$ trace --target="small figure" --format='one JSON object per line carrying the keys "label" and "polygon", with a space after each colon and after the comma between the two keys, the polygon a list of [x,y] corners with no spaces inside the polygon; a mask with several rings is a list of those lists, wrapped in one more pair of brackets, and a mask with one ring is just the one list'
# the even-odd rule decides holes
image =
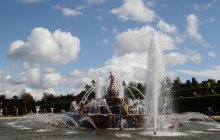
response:
{"label": "small figure", "polygon": [[110,83],[110,87],[112,87],[113,86],[115,82],[115,78],[113,74],[112,73],[111,71],[110,73],[110,77],[109,75]]}
{"label": "small figure", "polygon": [[212,113],[213,109],[210,107],[209,106],[207,112],[209,117],[212,118]]}
{"label": "small figure", "polygon": [[79,109],[80,114],[83,114],[84,112],[84,103],[85,102],[81,101]]}
{"label": "small figure", "polygon": [[125,115],[128,115],[128,104],[124,102],[123,105],[123,111]]}

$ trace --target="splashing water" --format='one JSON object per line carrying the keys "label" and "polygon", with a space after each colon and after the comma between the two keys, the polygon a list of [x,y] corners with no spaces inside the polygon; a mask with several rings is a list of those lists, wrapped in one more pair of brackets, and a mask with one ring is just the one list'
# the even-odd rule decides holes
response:
{"label": "splashing water", "polygon": [[158,110],[158,100],[160,95],[161,87],[161,83],[164,78],[165,69],[163,64],[161,51],[159,47],[158,42],[156,38],[156,36],[153,32],[153,37],[151,41],[150,47],[148,53],[148,62],[147,66],[148,70],[147,69],[146,89],[147,87],[146,94],[147,99],[146,108],[146,113],[152,117],[154,118],[154,133],[156,133],[157,126]]}
{"label": "splashing water", "polygon": [[101,99],[103,95],[102,94],[103,92],[102,89],[103,91],[102,86],[103,88],[102,84],[103,82],[102,77],[98,77],[96,88],[96,100],[99,99]]}

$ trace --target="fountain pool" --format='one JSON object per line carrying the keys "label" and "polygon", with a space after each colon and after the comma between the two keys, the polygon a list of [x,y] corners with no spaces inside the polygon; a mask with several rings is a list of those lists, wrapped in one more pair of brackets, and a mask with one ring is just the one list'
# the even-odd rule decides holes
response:
{"label": "fountain pool", "polygon": [[[153,127],[146,130],[133,130],[127,131],[123,130],[119,131],[101,130],[97,132],[92,129],[88,129],[86,130],[82,129],[70,128],[63,128],[50,126],[45,122],[40,119],[47,118],[49,114],[45,114],[41,116],[38,116],[35,114],[25,116],[21,119],[10,119],[12,120],[2,119],[0,121],[0,133],[1,131],[0,138],[2,140],[9,140],[13,139],[22,140],[27,139],[36,140],[40,139],[45,140],[52,140],[50,139],[56,140],[60,139],[65,140],[75,139],[80,140],[95,140],[99,139],[114,140],[120,139],[121,140],[125,139],[138,140],[158,140],[162,139],[165,140],[188,140],[194,139],[205,140],[220,140],[220,124],[211,120],[207,118],[201,118],[203,115],[196,113],[190,113],[186,114],[175,114],[176,118],[181,120],[184,125],[175,129],[170,128],[165,131],[157,131],[157,135],[153,135]],[[200,118],[200,120],[194,121],[190,121],[190,119],[195,117]],[[60,117],[57,113],[57,121],[64,116],[60,114]]]}

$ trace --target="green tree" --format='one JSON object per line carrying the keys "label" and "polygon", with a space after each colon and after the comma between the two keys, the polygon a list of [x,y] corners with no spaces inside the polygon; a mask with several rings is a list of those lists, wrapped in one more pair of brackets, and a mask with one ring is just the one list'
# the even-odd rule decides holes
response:
{"label": "green tree", "polygon": [[220,86],[220,80],[218,80],[216,84],[218,86]]}
{"label": "green tree", "polygon": [[84,88],[86,91],[90,89],[92,86],[88,84],[86,84]]}
{"label": "green tree", "polygon": [[207,81],[202,81],[201,84],[202,87],[207,87]]}
{"label": "green tree", "polygon": [[209,82],[211,87],[214,86],[216,86],[216,82],[215,79],[208,79],[207,81]]}
{"label": "green tree", "polygon": [[18,100],[20,98],[16,95],[15,95],[11,98],[14,100]]}
{"label": "green tree", "polygon": [[137,83],[132,81],[130,81],[129,84],[129,86],[137,87]]}
{"label": "green tree", "polygon": [[182,84],[180,77],[177,77],[173,82],[173,89],[175,90],[179,90],[181,88]]}
{"label": "green tree", "polygon": [[185,87],[190,89],[191,87],[192,89],[192,85],[190,80],[186,80]]}
{"label": "green tree", "polygon": [[138,84],[137,82],[137,89],[141,91],[143,94],[144,88],[143,84],[139,82]]}
{"label": "green tree", "polygon": [[96,83],[95,80],[92,80],[91,82],[92,86],[95,86]]}
{"label": "green tree", "polygon": [[6,96],[4,95],[0,95],[0,101],[2,101],[6,99]]}
{"label": "green tree", "polygon": [[36,101],[34,100],[33,97],[30,93],[23,93],[20,97],[21,100],[23,100],[23,102],[28,103],[32,103]]}
{"label": "green tree", "polygon": [[195,77],[192,77],[192,83],[191,83],[193,88],[197,88],[199,85]]}
{"label": "green tree", "polygon": [[41,101],[53,103],[55,101],[55,97],[52,93],[46,92],[44,92],[43,95],[42,99],[41,100]]}

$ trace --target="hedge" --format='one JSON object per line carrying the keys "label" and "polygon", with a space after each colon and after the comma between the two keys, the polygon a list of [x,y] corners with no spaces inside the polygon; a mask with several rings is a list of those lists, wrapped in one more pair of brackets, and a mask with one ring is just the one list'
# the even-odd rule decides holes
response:
{"label": "hedge", "polygon": [[203,87],[199,88],[187,89],[176,90],[174,93],[174,98],[185,97],[193,97],[194,95],[195,90],[197,94],[198,95],[208,95],[213,94],[212,91],[213,89],[214,93],[220,93],[220,87],[218,86],[214,86],[216,87],[208,87],[210,88]]}
{"label": "hedge", "polygon": [[214,94],[216,95],[211,95],[196,97],[188,97],[178,98],[174,99],[175,106],[176,110],[176,112],[199,112],[204,113],[206,112],[208,107],[213,107],[213,108],[216,112],[220,112],[220,95],[218,94]]}

